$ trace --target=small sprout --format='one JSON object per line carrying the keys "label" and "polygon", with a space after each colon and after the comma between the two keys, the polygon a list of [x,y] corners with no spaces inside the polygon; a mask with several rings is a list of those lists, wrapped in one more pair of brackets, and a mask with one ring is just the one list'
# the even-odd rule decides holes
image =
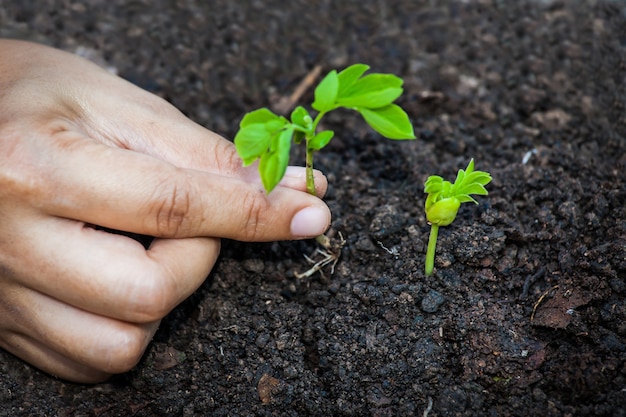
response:
{"label": "small sprout", "polygon": [[259,171],[264,188],[268,193],[272,191],[283,177],[289,162],[291,142],[298,144],[304,142],[306,147],[307,191],[315,196],[315,188],[313,176],[313,154],[326,146],[335,134],[329,130],[317,132],[318,125],[325,114],[339,108],[345,108],[357,111],[374,130],[386,138],[398,140],[415,138],[414,131],[407,114],[402,108],[393,103],[403,92],[403,80],[395,75],[374,73],[363,75],[370,67],[364,64],[355,64],[339,72],[332,70],[321,81],[314,91],[314,100],[311,106],[317,113],[313,118],[303,106],[296,107],[292,112],[289,119],[275,114],[267,108],[259,109],[246,114],[240,123],[240,129],[234,139],[236,149],[246,167],[259,159]]}
{"label": "small sprout", "polygon": [[[371,128],[386,138],[397,140],[415,138],[413,127],[406,112],[393,102],[403,93],[403,80],[395,75],[375,73],[364,75],[370,66],[363,64],[354,64],[339,72],[332,70],[322,79],[314,91],[314,100],[310,107],[317,112],[313,117],[302,105],[295,108],[288,119],[275,114],[267,108],[262,108],[246,114],[240,123],[240,129],[234,139],[235,147],[245,167],[259,160],[258,168],[263,186],[268,194],[276,187],[283,177],[289,162],[291,143],[300,144],[304,142],[306,163],[306,185],[308,194],[316,195],[313,171],[313,153],[325,148],[334,136],[334,132],[328,130],[318,131],[319,124],[324,115],[339,108],[344,108],[357,111]],[[316,251],[324,257],[317,262],[310,260],[315,265],[304,273],[295,275],[299,277],[309,276],[330,264],[334,268],[345,242],[341,236],[338,244],[333,244],[327,236],[321,235],[315,239],[324,249]]]}
{"label": "small sprout", "polygon": [[485,187],[492,179],[489,173],[481,171],[474,171],[474,160],[471,159],[466,169],[459,169],[454,185],[439,176],[430,176],[425,183],[424,192],[428,194],[425,204],[426,217],[431,226],[426,258],[425,271],[426,275],[431,275],[433,271],[436,246],[439,226],[447,226],[453,222],[462,203],[467,202],[479,203],[470,195],[487,195],[488,193]]}

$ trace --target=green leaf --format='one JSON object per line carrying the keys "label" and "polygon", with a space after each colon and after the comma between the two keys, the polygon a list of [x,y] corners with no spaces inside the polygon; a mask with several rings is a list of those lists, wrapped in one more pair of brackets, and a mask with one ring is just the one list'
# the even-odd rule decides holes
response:
{"label": "green leaf", "polygon": [[262,108],[246,114],[240,123],[240,129],[234,138],[234,142],[237,152],[243,161],[244,166],[248,166],[267,152],[271,145],[274,136],[289,123],[284,117],[275,114],[266,108]]}
{"label": "green leaf", "polygon": [[357,107],[361,107],[373,109],[389,105],[394,101],[402,94],[403,90],[402,88],[387,88],[385,89],[366,92],[360,95],[355,95],[337,99],[337,104],[348,108]]}
{"label": "green leaf", "polygon": [[337,96],[339,83],[338,82],[338,75],[336,70],[333,70],[328,73],[316,88],[314,94],[315,98],[312,107],[319,112],[326,112],[334,109]]}
{"label": "green leaf", "polygon": [[[489,173],[481,171],[474,171],[474,160],[471,159],[465,171],[462,169],[459,170],[451,193],[456,195],[469,194],[487,195],[488,193],[484,185],[488,184],[492,179]],[[472,197],[469,201],[476,202]]]}
{"label": "green leaf", "polygon": [[373,73],[375,74],[370,74],[363,77],[358,80],[339,97],[340,99],[359,96],[376,91],[391,89],[402,88],[403,83],[402,79],[392,74],[387,74]]}
{"label": "green leaf", "polygon": [[434,175],[433,176],[429,176],[427,180],[424,185],[425,186],[424,191],[426,193],[434,193],[441,192],[443,185],[444,181],[442,177]]}
{"label": "green leaf", "polygon": [[269,151],[261,156],[259,164],[259,171],[264,188],[268,193],[272,191],[282,179],[286,171],[288,164],[292,137],[294,132],[292,127],[288,127],[274,135]]}
{"label": "green leaf", "polygon": [[415,137],[413,128],[407,115],[402,108],[394,104],[391,104],[384,107],[374,109],[362,108],[357,108],[365,120],[372,128],[383,136],[392,139],[414,139]]}
{"label": "green leaf", "polygon": [[312,139],[307,142],[307,147],[313,151],[317,151],[323,148],[327,145],[334,135],[334,131],[327,130],[319,133],[315,135]]}
{"label": "green leaf", "polygon": [[296,131],[298,130],[294,131],[293,139],[294,143],[299,144],[300,144],[305,137],[305,133],[301,131]]}
{"label": "green leaf", "polygon": [[464,186],[459,192],[462,194],[471,194],[484,195],[488,195],[488,193],[486,189],[482,184],[476,183],[469,183]]}
{"label": "green leaf", "polygon": [[475,171],[468,174],[466,172],[465,182],[478,183],[484,185],[488,183],[492,180],[491,176],[487,173],[482,171]]}
{"label": "green leaf", "polygon": [[244,166],[247,166],[251,164],[268,150],[272,139],[272,134],[266,129],[266,125],[262,123],[256,123],[242,127],[236,135],[234,139],[234,142],[237,152],[243,161]]}
{"label": "green leaf", "polygon": [[457,195],[456,198],[462,203],[468,202],[472,202],[476,204],[478,204],[478,202],[468,194],[460,194],[462,195]]}
{"label": "green leaf", "polygon": [[292,123],[301,127],[307,130],[311,128],[312,123],[312,119],[307,110],[303,106],[298,106],[292,111],[291,116],[291,121]]}
{"label": "green leaf", "polygon": [[466,169],[466,171],[468,174],[473,172],[474,170],[474,160],[475,159],[471,158]]}
{"label": "green leaf", "polygon": [[346,91],[370,68],[368,65],[362,64],[354,64],[341,71],[338,75],[339,88],[338,91],[338,97],[343,96]]}
{"label": "green leaf", "polygon": [[263,124],[270,121],[280,119],[280,117],[272,112],[266,108],[262,108],[253,111],[245,115],[240,123],[240,129],[250,125],[255,124]]}
{"label": "green leaf", "polygon": [[431,206],[442,200],[453,198],[457,199],[462,203],[471,202],[478,204],[471,194],[482,195],[489,195],[484,185],[491,181],[491,174],[481,171],[474,171],[474,160],[472,159],[465,170],[461,169],[458,170],[457,176],[454,184],[444,180],[439,176],[429,176],[424,185],[424,190],[428,195],[425,205],[427,213]]}

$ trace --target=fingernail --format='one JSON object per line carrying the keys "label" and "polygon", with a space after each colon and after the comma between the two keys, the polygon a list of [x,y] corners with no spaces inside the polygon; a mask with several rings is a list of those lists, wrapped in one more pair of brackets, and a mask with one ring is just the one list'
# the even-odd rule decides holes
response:
{"label": "fingernail", "polygon": [[294,237],[313,237],[324,233],[328,227],[330,221],[328,211],[319,207],[308,207],[301,210],[295,214],[291,222],[291,232]]}

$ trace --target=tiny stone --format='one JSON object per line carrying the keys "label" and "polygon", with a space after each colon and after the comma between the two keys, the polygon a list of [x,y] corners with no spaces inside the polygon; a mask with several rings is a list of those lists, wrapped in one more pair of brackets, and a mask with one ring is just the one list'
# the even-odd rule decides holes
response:
{"label": "tiny stone", "polygon": [[263,272],[264,268],[264,262],[260,259],[247,259],[243,261],[242,265],[245,270],[250,272],[261,273]]}
{"label": "tiny stone", "polygon": [[430,290],[422,300],[421,307],[424,312],[431,313],[435,313],[439,308],[445,301],[445,297],[441,294],[434,290]]}
{"label": "tiny stone", "polygon": [[372,237],[376,240],[383,240],[387,237],[402,230],[403,226],[403,219],[400,215],[396,206],[388,204],[379,207],[369,227],[369,231]]}
{"label": "tiny stone", "polygon": [[270,339],[270,335],[267,333],[262,333],[258,335],[255,341],[256,346],[260,348],[262,348],[266,346]]}

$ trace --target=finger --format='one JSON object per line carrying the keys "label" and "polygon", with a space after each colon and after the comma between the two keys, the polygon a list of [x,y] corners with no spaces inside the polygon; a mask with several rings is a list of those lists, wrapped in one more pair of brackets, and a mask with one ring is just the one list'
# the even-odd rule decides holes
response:
{"label": "finger", "polygon": [[[134,134],[135,140],[127,143],[128,149],[135,150],[135,146],[142,141],[148,140],[151,145],[147,148],[139,148],[143,152],[157,157],[178,167],[189,168],[240,179],[260,185],[262,184],[258,170],[258,163],[244,167],[233,143],[183,117],[175,123],[169,123],[166,127],[162,126],[155,132],[142,132],[143,136],[139,138]],[[289,166],[279,185],[301,191],[307,191],[306,178],[306,168],[297,166]],[[317,197],[322,197],[326,192],[328,183],[326,177],[318,170],[313,170]]]}
{"label": "finger", "polygon": [[[46,132],[58,131],[63,121],[70,121],[76,129],[104,144],[152,156],[178,167],[198,170],[248,180],[259,180],[255,169],[243,167],[232,143],[190,120],[168,102],[108,72],[89,61],[73,54],[31,43],[3,40],[3,49],[14,50],[10,55],[17,61],[14,65],[24,67],[19,79],[13,80],[11,88],[4,99],[11,104],[11,116],[8,120],[20,127],[23,132],[31,132],[34,125]],[[299,174],[291,178],[289,172],[283,186],[305,190],[303,176]],[[316,186],[322,196],[326,187],[326,179],[316,171]],[[33,111],[32,102],[37,102],[39,111]],[[62,68],[62,71],[50,72],[49,68]],[[37,57],[37,65],[33,65],[33,57]]]}
{"label": "finger", "polygon": [[71,381],[83,383],[96,383],[104,381],[112,375],[109,373],[103,372],[72,360],[62,355],[36,340],[21,334],[5,334],[5,339],[0,340],[0,347],[39,369],[56,377]]}
{"label": "finger", "polygon": [[[159,320],[197,289],[206,278],[215,262],[219,251],[219,240],[212,238],[156,239],[147,251],[136,241],[128,237],[86,227],[80,223],[63,219],[48,219],[38,223],[13,244],[10,250],[13,257],[10,262],[20,265],[19,275],[13,279],[34,290],[86,311],[96,314],[130,322],[142,323]],[[29,263],[21,262],[20,258],[25,253],[29,253]]]}
{"label": "finger", "polygon": [[[120,111],[119,97],[113,94],[104,95],[97,100],[99,111],[90,113],[79,120],[81,127],[92,137],[124,149],[128,149],[150,155],[179,167],[203,171],[261,184],[257,164],[245,168],[233,143],[187,118],[168,102],[130,84],[121,94],[129,96],[129,100],[135,100],[136,107],[127,102],[128,110]],[[280,185],[306,192],[306,180],[305,167],[288,167],[284,178]],[[320,171],[314,169],[314,174],[317,196],[324,196],[327,186],[327,180]],[[115,125],[111,126],[112,121],[100,115],[116,114]]]}
{"label": "finger", "polygon": [[159,323],[134,324],[115,320],[81,310],[34,291],[27,290],[22,287],[12,299],[11,323],[3,323],[5,337],[1,340],[4,348],[36,366],[54,375],[86,382],[93,382],[104,379],[108,375],[127,371],[136,365],[156,331]]}
{"label": "finger", "polygon": [[[40,151],[35,147],[30,152],[38,158],[21,165],[36,167],[23,181],[24,193],[32,197],[31,205],[43,205],[48,213],[120,230],[161,237],[213,236],[244,240],[264,241],[313,237],[323,233],[330,223],[330,213],[327,206],[316,197],[285,187],[278,187],[268,196],[256,185],[232,178],[195,170],[182,169],[149,156],[128,150],[113,148],[85,138],[79,132],[65,130],[55,135],[57,145],[53,159],[46,155],[37,155]],[[41,172],[49,173],[42,177]]]}
{"label": "finger", "polygon": [[[198,170],[260,183],[257,167],[243,167],[242,161],[236,152],[234,144],[215,133],[190,120],[168,102],[122,79],[104,71],[93,70],[92,75],[100,79],[94,80],[101,88],[95,92],[82,90],[73,91],[72,100],[89,104],[79,109],[76,121],[88,135],[104,143],[150,155],[179,167]],[[306,191],[304,168],[294,167],[286,172],[282,186]],[[322,196],[326,191],[327,183],[326,179],[317,169],[314,173],[318,196]],[[106,94],[96,94],[100,91],[106,91]],[[124,101],[120,103],[120,97],[124,97]],[[115,115],[114,120],[108,115]]]}

